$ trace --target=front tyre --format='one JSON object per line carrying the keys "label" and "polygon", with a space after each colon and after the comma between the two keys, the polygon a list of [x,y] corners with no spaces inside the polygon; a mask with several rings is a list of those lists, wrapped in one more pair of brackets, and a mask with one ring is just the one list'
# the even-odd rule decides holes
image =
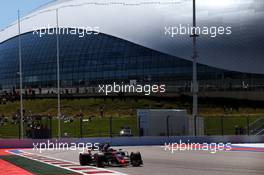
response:
{"label": "front tyre", "polygon": [[92,163],[92,158],[90,154],[84,153],[80,153],[79,156],[79,162],[81,166],[88,165],[90,165],[91,161]]}
{"label": "front tyre", "polygon": [[97,167],[104,167],[104,155],[102,154],[95,154],[94,157],[95,162]]}

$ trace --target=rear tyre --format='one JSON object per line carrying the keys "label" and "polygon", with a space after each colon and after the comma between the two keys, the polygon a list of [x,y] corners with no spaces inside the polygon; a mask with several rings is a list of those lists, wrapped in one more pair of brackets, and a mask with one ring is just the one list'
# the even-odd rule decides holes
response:
{"label": "rear tyre", "polygon": [[88,165],[90,165],[91,161],[92,163],[92,158],[90,154],[80,153],[79,156],[79,162],[81,166]]}
{"label": "rear tyre", "polygon": [[135,152],[137,153],[131,152],[130,157],[130,161],[132,166],[137,167],[143,164],[142,158],[140,152]]}

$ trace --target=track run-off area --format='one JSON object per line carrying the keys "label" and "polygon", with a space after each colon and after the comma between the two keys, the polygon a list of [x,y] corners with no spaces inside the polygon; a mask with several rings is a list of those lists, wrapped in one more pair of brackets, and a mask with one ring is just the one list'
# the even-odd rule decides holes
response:
{"label": "track run-off area", "polygon": [[[233,151],[224,151],[213,153],[206,151],[199,151],[195,150],[189,151],[176,151],[173,153],[169,151],[165,151],[164,146],[143,146],[115,147],[113,148],[126,150],[129,152],[136,151],[140,151],[143,159],[144,165],[140,167],[111,167],[99,168],[88,166],[79,166],[79,151],[67,150],[46,150],[41,153],[36,150],[29,149],[9,150],[5,150],[9,153],[16,156],[43,164],[48,165],[47,170],[51,171],[51,167],[59,168],[65,174],[77,175],[78,174],[98,174],[102,175],[109,174],[116,174],[145,175],[149,174],[156,175],[194,175],[192,174],[201,175],[263,175],[264,171],[264,148],[262,143],[261,146],[257,146],[254,148],[245,147],[242,145],[237,145]],[[0,161],[0,165],[3,164],[4,159]],[[44,172],[43,174],[48,174]]]}

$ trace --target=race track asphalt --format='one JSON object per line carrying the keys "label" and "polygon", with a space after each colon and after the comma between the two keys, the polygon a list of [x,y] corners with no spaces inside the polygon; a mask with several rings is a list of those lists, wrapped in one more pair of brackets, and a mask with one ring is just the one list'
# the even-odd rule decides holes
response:
{"label": "race track asphalt", "polygon": [[[118,147],[126,150],[130,152],[133,151],[139,151],[141,152],[144,163],[143,167],[105,168],[132,175],[200,175],[264,175],[264,152],[236,152],[218,152],[214,154],[207,151],[179,151],[172,153],[164,150],[164,147],[158,146],[137,146],[135,147]],[[78,162],[78,151],[69,151],[57,150],[55,151],[45,151],[41,153],[41,155],[65,160],[74,162]],[[26,150],[26,152],[30,152],[35,154],[40,154],[37,150]]]}

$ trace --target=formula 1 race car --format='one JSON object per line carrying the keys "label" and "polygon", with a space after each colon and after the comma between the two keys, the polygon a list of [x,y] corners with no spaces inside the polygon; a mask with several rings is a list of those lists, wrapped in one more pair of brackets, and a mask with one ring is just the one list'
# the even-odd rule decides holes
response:
{"label": "formula 1 race car", "polygon": [[99,151],[93,154],[91,152],[85,153],[80,153],[79,155],[79,159],[80,165],[84,166],[85,165],[90,165],[99,167],[110,166],[120,166],[122,167],[131,165],[135,167],[137,167],[141,165],[143,165],[143,163],[140,152],[132,152],[131,151],[130,156],[127,151],[124,151],[121,149],[116,150],[111,148],[110,147],[109,143],[108,145],[104,145],[103,147],[99,148]]}

